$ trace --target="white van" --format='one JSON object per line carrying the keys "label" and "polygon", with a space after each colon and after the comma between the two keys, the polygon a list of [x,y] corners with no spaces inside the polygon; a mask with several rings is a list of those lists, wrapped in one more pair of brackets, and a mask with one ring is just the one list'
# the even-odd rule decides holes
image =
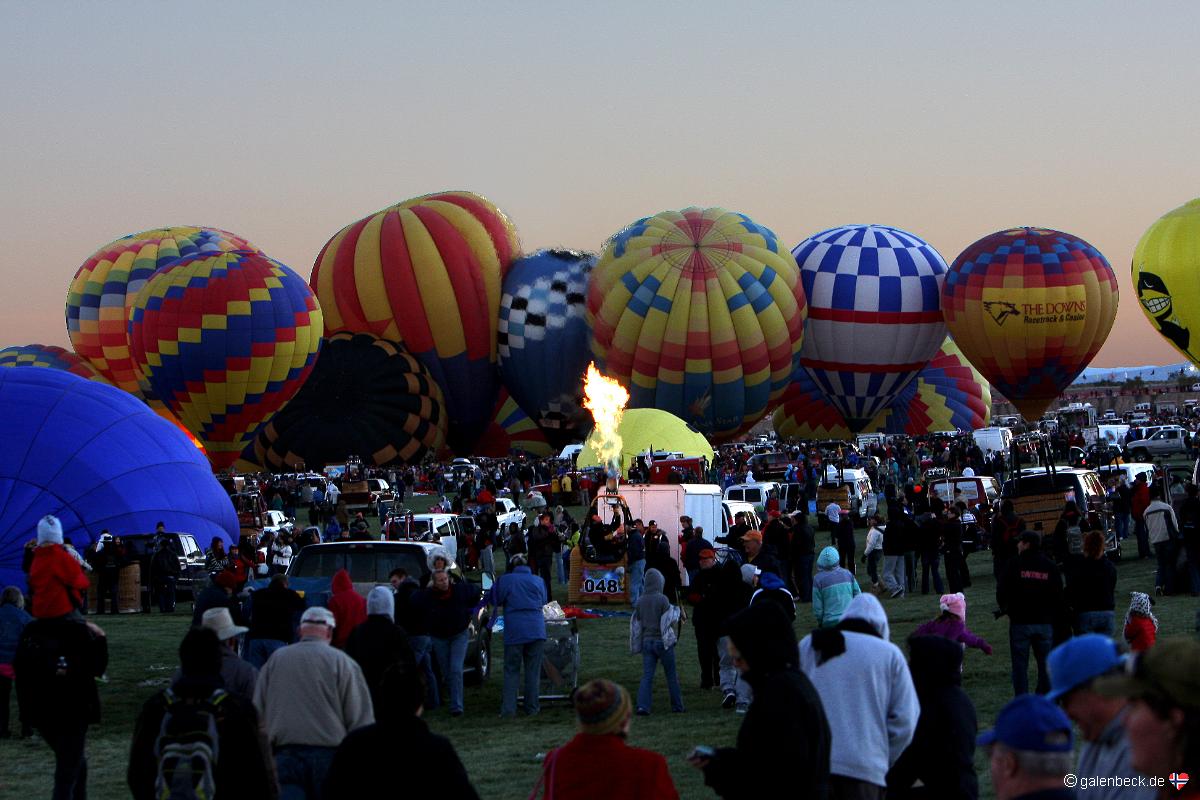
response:
{"label": "white van", "polygon": [[974,441],[987,458],[996,452],[1008,454],[1013,438],[1013,433],[1011,429],[1004,427],[987,427],[974,430],[973,435]]}
{"label": "white van", "polygon": [[[826,485],[837,483],[844,485],[849,484],[851,488],[850,495],[851,514],[857,521],[861,522],[877,512],[877,506],[878,498],[866,470],[847,468],[843,469],[839,478],[836,467],[829,465],[826,469],[825,481]],[[823,514],[825,509],[819,506],[818,511]]]}
{"label": "white van", "polygon": [[[735,515],[743,512],[747,518],[747,524],[753,529],[761,529],[763,523],[753,505],[738,501],[722,501],[722,522],[719,536],[723,538],[727,537],[729,530],[735,523]],[[714,541],[710,536],[710,541]]]}
{"label": "white van", "polygon": [[733,501],[749,503],[761,514],[765,513],[765,506],[769,499],[780,499],[780,485],[775,482],[757,482],[731,485],[724,490],[723,499]]}
{"label": "white van", "polygon": [[1138,403],[1132,408],[1135,414],[1143,413],[1148,414],[1151,412],[1151,403],[1147,402]]}

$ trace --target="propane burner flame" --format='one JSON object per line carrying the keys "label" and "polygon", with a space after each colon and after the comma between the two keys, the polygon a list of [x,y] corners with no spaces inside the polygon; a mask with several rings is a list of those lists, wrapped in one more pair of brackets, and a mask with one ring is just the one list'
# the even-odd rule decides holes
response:
{"label": "propane burner flame", "polygon": [[630,398],[628,391],[616,381],[601,374],[593,364],[589,364],[586,375],[584,405],[591,413],[595,423],[594,444],[600,461],[606,465],[609,478],[619,477],[622,442],[618,429],[625,408]]}

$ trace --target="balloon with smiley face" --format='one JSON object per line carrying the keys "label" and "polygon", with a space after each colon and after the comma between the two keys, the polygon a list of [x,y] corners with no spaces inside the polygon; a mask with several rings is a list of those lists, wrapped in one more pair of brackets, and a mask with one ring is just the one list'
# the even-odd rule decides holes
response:
{"label": "balloon with smiley face", "polygon": [[1140,305],[1151,323],[1172,345],[1194,363],[1200,364],[1200,336],[1192,338],[1192,330],[1200,327],[1200,303],[1195,302],[1200,293],[1200,198],[1167,213],[1151,225],[1138,242],[1132,260],[1132,277]]}

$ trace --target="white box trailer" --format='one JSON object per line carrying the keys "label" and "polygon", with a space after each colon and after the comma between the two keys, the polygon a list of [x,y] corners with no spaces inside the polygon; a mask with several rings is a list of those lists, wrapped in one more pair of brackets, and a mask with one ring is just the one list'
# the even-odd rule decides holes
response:
{"label": "white box trailer", "polygon": [[[639,519],[648,524],[650,520],[655,520],[660,530],[666,532],[672,556],[679,563],[681,584],[686,584],[686,574],[683,570],[679,541],[679,517],[690,516],[694,526],[703,528],[705,537],[710,541],[722,531],[722,489],[714,484],[622,484],[617,492],[625,501],[634,519]],[[609,494],[606,486],[599,491],[598,504]]]}

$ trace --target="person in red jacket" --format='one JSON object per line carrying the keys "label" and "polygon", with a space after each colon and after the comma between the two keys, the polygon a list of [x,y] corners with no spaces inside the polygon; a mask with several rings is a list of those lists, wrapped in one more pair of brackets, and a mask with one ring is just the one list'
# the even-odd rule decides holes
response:
{"label": "person in red jacket", "polygon": [[1150,649],[1156,642],[1158,627],[1158,621],[1151,611],[1153,601],[1148,594],[1140,592],[1130,592],[1131,600],[1129,610],[1125,618],[1124,637],[1132,652],[1140,652]]}
{"label": "person in red jacket", "polygon": [[327,607],[334,615],[336,623],[332,642],[335,647],[343,650],[352,630],[367,619],[366,600],[355,591],[348,571],[344,568],[337,571],[332,578],[332,596]]}
{"label": "person in red jacket", "polygon": [[1136,478],[1132,489],[1131,504],[1131,511],[1134,522],[1135,534],[1138,546],[1138,558],[1142,559],[1151,557],[1151,550],[1148,537],[1148,530],[1143,515],[1151,501],[1150,492],[1145,473],[1140,473]]}
{"label": "person in red jacket", "polygon": [[63,532],[60,520],[48,514],[39,521],[37,531],[37,546],[34,552],[28,578],[32,605],[31,612],[34,617],[44,619],[64,616],[78,611],[82,606],[83,592],[89,588],[89,582],[79,562],[63,547]]}
{"label": "person in red jacket", "polygon": [[629,729],[633,710],[630,695],[622,686],[604,679],[596,679],[585,684],[574,693],[573,701],[579,725],[579,733],[564,745],[549,752],[543,762],[542,772],[531,798],[541,797],[557,800],[588,800],[597,796],[597,785],[604,785],[606,795],[631,800],[677,800],[679,795],[670,775],[665,758],[656,752],[627,745],[625,739]]}

